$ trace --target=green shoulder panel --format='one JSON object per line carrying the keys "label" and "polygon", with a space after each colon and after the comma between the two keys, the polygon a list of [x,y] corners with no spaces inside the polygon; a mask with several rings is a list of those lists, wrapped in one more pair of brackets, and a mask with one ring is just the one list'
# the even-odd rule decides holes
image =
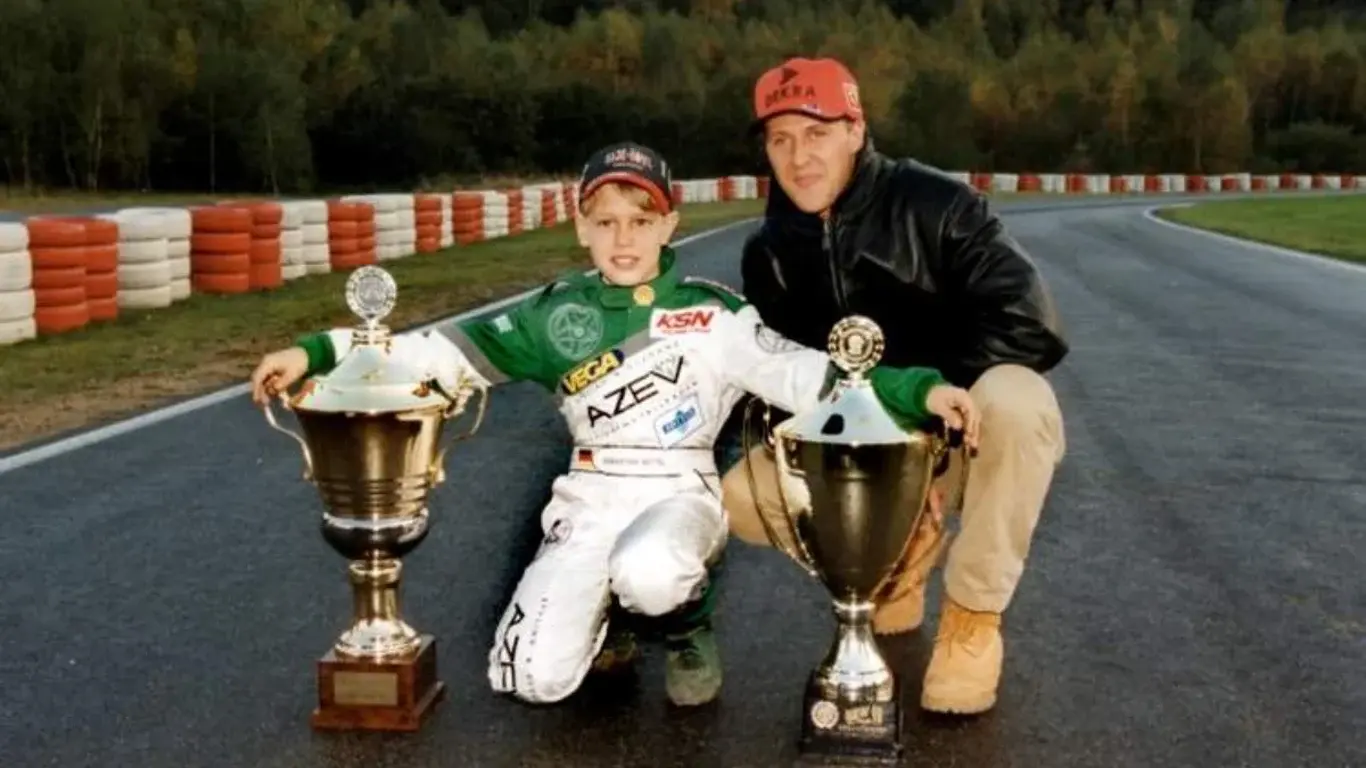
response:
{"label": "green shoulder panel", "polygon": [[689,300],[701,300],[706,298],[717,299],[731,312],[737,311],[748,303],[740,292],[722,283],[705,278],[693,276],[687,276],[679,280],[679,293],[686,293]]}

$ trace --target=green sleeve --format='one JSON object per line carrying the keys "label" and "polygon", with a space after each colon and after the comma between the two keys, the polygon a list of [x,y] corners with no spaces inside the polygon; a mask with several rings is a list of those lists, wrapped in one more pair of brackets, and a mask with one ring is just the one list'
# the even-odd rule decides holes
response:
{"label": "green sleeve", "polygon": [[513,310],[489,319],[440,326],[433,332],[443,335],[462,351],[473,367],[493,385],[526,380],[544,382],[545,357],[530,304],[522,304]]}
{"label": "green sleeve", "polygon": [[[490,319],[442,324],[433,330],[459,348],[474,369],[494,385],[520,380],[542,380],[543,356],[539,351],[538,338],[530,329],[535,326],[528,321],[528,310],[523,306],[515,310]],[[295,343],[308,354],[307,376],[329,372],[337,364],[336,351],[329,333],[321,332],[302,337]]]}
{"label": "green sleeve", "polygon": [[321,332],[301,337],[295,344],[306,351],[308,358],[308,367],[305,377],[311,376],[329,371],[336,365],[335,349],[329,334],[325,332]]}
{"label": "green sleeve", "polygon": [[903,428],[917,428],[931,415],[926,407],[927,396],[934,386],[946,383],[941,373],[934,368],[902,368],[876,367],[870,375],[872,387],[880,402]]}

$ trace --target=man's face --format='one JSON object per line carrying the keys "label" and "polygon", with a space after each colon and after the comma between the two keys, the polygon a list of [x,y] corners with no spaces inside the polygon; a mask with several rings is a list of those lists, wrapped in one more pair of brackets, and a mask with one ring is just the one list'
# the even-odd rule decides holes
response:
{"label": "man's face", "polygon": [[827,122],[799,114],[782,114],[769,119],[765,125],[765,150],[776,179],[783,190],[800,210],[814,214],[826,211],[844,189],[852,174],[856,156],[863,143],[865,126],[863,122],[839,121]]}
{"label": "man's face", "polygon": [[648,282],[659,276],[661,250],[671,239],[678,223],[678,212],[665,214],[649,209],[647,196],[638,190],[613,184],[608,184],[597,191],[575,223],[581,245],[589,249],[594,265],[609,284],[632,286]]}

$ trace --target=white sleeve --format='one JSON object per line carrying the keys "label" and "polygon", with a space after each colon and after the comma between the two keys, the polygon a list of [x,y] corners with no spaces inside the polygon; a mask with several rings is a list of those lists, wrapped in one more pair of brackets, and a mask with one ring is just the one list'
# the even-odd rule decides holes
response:
{"label": "white sleeve", "polygon": [[[471,363],[461,349],[441,334],[432,332],[420,333],[414,331],[393,335],[391,351],[400,360],[416,369],[422,376],[435,378],[444,385],[454,388],[462,378],[471,378],[477,386],[487,387],[490,383]],[[352,334],[351,329],[335,329],[327,332],[333,345],[336,360],[340,361],[350,351]]]}
{"label": "white sleeve", "polygon": [[798,412],[816,404],[830,373],[830,358],[826,352],[806,347],[784,337],[764,324],[753,306],[747,305],[726,317],[724,343],[720,363],[724,375],[737,386],[785,411]]}

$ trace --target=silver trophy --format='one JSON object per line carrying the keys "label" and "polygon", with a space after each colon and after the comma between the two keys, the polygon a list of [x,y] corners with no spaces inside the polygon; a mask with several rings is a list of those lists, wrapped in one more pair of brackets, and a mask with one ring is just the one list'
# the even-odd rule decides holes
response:
{"label": "silver trophy", "polygon": [[[770,542],[822,582],[831,594],[837,629],[833,645],[807,681],[800,744],[802,755],[837,760],[845,757],[861,763],[895,763],[902,755],[900,685],[876,644],[871,621],[875,606],[895,584],[895,576],[907,569],[912,537],[922,522],[935,473],[951,447],[947,436],[901,428],[883,408],[865,375],[882,357],[884,341],[880,328],[868,318],[853,315],[836,323],[829,336],[829,351],[835,365],[845,372],[815,407],[780,422],[766,441],[773,458],[782,510],[778,524],[759,514]],[[746,418],[745,464],[754,499],[759,499]]]}

